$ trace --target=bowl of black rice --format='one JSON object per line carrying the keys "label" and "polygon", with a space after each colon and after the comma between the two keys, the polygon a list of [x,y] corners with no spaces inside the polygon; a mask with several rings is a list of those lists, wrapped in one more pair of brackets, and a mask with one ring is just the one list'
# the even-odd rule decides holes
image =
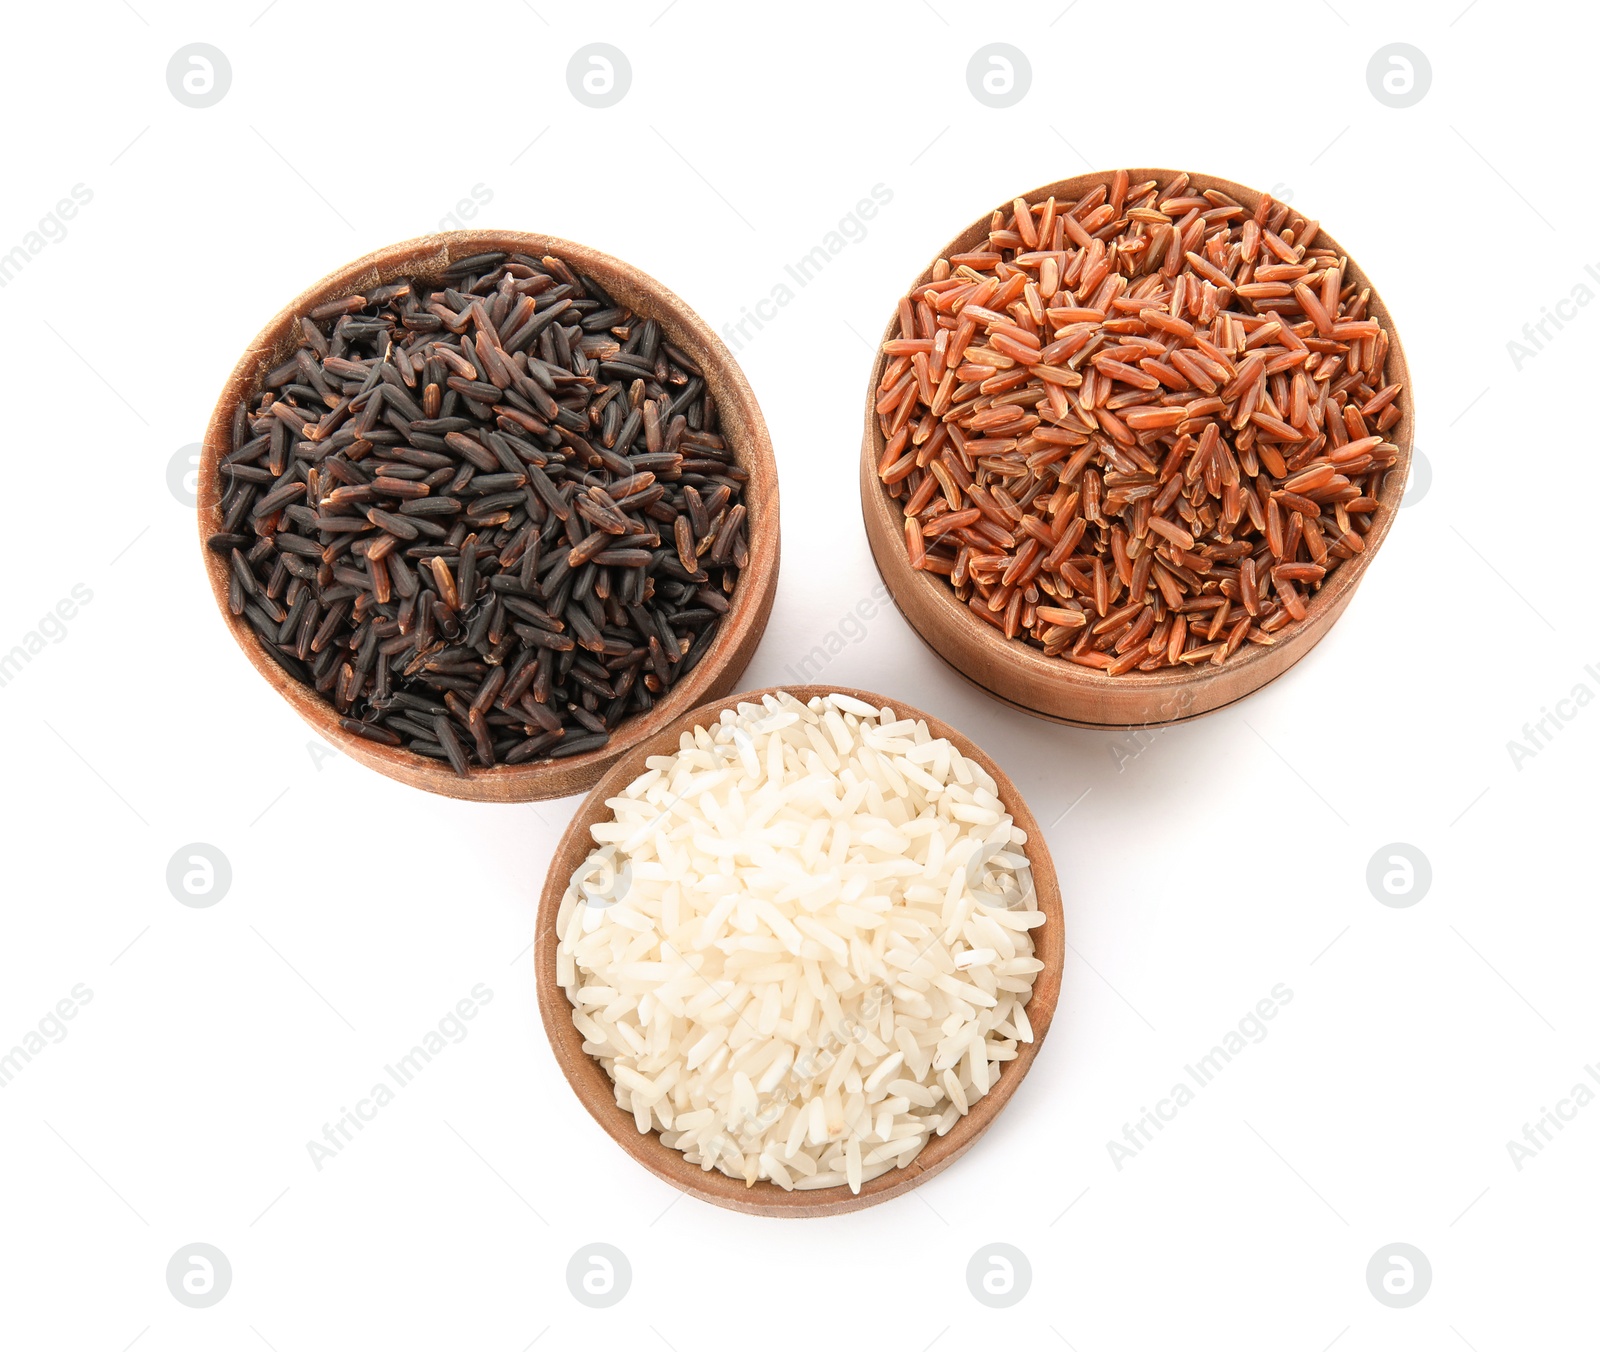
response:
{"label": "bowl of black rice", "polygon": [[576,243],[528,232],[455,231],[388,246],[342,267],[292,301],[263,330],[232,370],[206,431],[199,474],[199,529],[209,581],[224,621],[250,663],[320,735],[360,762],[402,782],[457,798],[514,803],[586,791],[623,752],[688,710],[732,691],[759,642],[773,603],[779,560],[778,484],[769,433],[750,387],[723,343],[680,297],[631,265]]}

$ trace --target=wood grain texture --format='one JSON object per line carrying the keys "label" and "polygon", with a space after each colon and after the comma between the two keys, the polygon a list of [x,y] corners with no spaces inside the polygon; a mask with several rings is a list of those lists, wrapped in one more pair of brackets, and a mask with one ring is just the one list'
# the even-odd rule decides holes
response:
{"label": "wood grain texture", "polygon": [[[1398,331],[1379,293],[1354,259],[1348,259],[1347,278],[1373,290],[1369,310],[1390,336],[1387,379],[1404,384],[1402,419],[1389,432],[1400,458],[1387,475],[1364,552],[1341,565],[1307,602],[1308,618],[1279,632],[1273,647],[1248,644],[1223,666],[1181,671],[1131,672],[1115,677],[1045,654],[1020,640],[1009,640],[962,605],[942,576],[911,569],[907,558],[902,507],[888,493],[875,473],[885,445],[873,407],[887,358],[879,347],[868,382],[859,477],[863,519],[876,567],[905,619],[935,654],[980,689],[1017,709],[1058,722],[1093,728],[1149,727],[1183,722],[1234,703],[1278,677],[1314,647],[1342,614],[1385,540],[1403,495],[1413,454],[1415,391]],[[1097,171],[1049,184],[1023,195],[1033,205],[1053,196],[1069,202],[1112,178],[1114,171]],[[987,212],[938,251],[915,282],[927,282],[937,259],[970,249],[987,236],[991,214]],[[1201,190],[1217,188],[1252,210],[1264,193],[1221,177],[1190,173],[1191,185]],[[1179,171],[1155,168],[1127,169],[1130,181],[1171,180]],[[1324,227],[1318,240],[1346,254]],[[898,321],[891,315],[883,340],[894,337]]]}
{"label": "wood grain texture", "polygon": [[[622,753],[699,704],[732,690],[752,657],[768,621],[776,589],[780,551],[777,471],[766,423],[744,375],[720,339],[681,298],[637,268],[585,246],[546,235],[522,232],[474,230],[431,235],[384,247],[337,270],[291,301],[260,333],[240,359],[221,392],[206,430],[199,472],[198,526],[202,555],[217,608],[236,643],[260,675],[323,738],[364,765],[408,785],[455,798],[508,804],[585,792]],[[227,609],[229,560],[205,548],[206,538],[222,529],[217,465],[230,448],[231,420],[239,401],[259,392],[264,376],[298,346],[297,318],[314,306],[404,277],[435,278],[454,260],[489,251],[515,251],[538,257],[553,253],[600,283],[619,302],[661,323],[668,336],[700,365],[736,460],[750,475],[745,491],[750,555],[716,639],[697,667],[646,713],[623,721],[605,748],[553,762],[473,769],[462,779],[445,764],[345,732],[331,703],[295,680],[264,652],[248,621]]]}
{"label": "wood grain texture", "polygon": [[[767,688],[709,702],[626,752],[607,772],[580,807],[558,845],[539,903],[535,956],[539,1010],[557,1062],[589,1114],[631,1157],[662,1180],[702,1200],[743,1213],[779,1217],[842,1215],[899,1196],[944,1169],[969,1150],[1017,1090],[1048,1032],[1059,998],[1065,951],[1064,921],[1058,881],[1042,830],[1011,780],[978,746],[943,722],[898,700],[844,686],[809,685]],[[804,701],[836,691],[926,722],[931,734],[948,739],[962,754],[978,762],[994,777],[1002,800],[1027,837],[1026,851],[1044,924],[1032,933],[1042,967],[1025,1008],[1036,1039],[1019,1047],[1016,1060],[1005,1063],[994,1086],[946,1136],[933,1138],[909,1167],[893,1170],[864,1184],[858,1196],[845,1187],[791,1192],[765,1181],[748,1186],[715,1170],[705,1171],[662,1143],[656,1133],[639,1134],[631,1115],[616,1106],[613,1083],[599,1063],[582,1050],[583,1038],[572,1022],[572,1007],[556,976],[556,917],[571,877],[595,846],[589,827],[611,815],[604,803],[645,770],[647,757],[676,752],[680,735],[696,726],[712,726],[722,710],[782,690]],[[1014,1164],[996,1159],[994,1165],[1014,1177]]]}

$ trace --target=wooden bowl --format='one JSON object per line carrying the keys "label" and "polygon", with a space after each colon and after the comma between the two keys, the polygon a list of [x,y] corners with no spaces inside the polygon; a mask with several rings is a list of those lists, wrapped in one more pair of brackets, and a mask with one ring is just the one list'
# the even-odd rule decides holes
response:
{"label": "wooden bowl", "polygon": [[[522,802],[570,795],[587,790],[620,755],[703,702],[732,690],[756,649],[769,618],[779,569],[779,508],[776,466],[766,423],[741,369],[713,330],[674,292],[633,266],[585,246],[546,235],[512,231],[471,230],[429,235],[382,248],[338,269],[290,302],[260,333],[240,359],[221,392],[206,430],[199,472],[199,535],[208,578],[222,619],[255,669],[320,736],[363,764],[401,782],[451,797],[486,802]],[[228,611],[228,560],[205,547],[206,538],[221,530],[221,496],[215,491],[219,462],[231,446],[231,419],[239,401],[259,391],[264,375],[296,348],[298,318],[313,306],[406,276],[428,278],[441,274],[454,260],[489,251],[521,252],[537,257],[553,253],[598,282],[623,304],[660,322],[668,337],[696,361],[713,396],[736,461],[749,475],[746,491],[749,557],[715,641],[697,666],[647,712],[622,721],[605,748],[556,761],[471,769],[467,778],[457,777],[447,764],[345,732],[331,703],[297,681],[263,651],[249,621]]]}
{"label": "wooden bowl", "polygon": [[[1388,533],[1406,485],[1414,436],[1414,391],[1399,334],[1375,286],[1368,311],[1388,332],[1387,376],[1405,385],[1403,416],[1387,433],[1401,455],[1386,477],[1364,552],[1343,563],[1307,602],[1308,617],[1279,631],[1273,646],[1246,645],[1221,667],[1111,675],[1050,656],[1021,640],[1009,640],[962,605],[942,576],[912,569],[907,558],[902,507],[888,493],[876,473],[885,445],[873,407],[887,359],[880,346],[868,384],[860,474],[863,519],[876,566],[902,614],[928,647],[959,674],[989,694],[1025,712],[1075,726],[1103,729],[1180,723],[1234,703],[1278,677],[1315,646],[1346,608]],[[1097,171],[1049,184],[1023,195],[1033,205],[1051,196],[1070,202],[1113,177],[1113,171]],[[915,281],[928,281],[935,261],[969,249],[987,235],[992,213],[985,213],[941,249]],[[1253,210],[1264,193],[1213,175],[1189,174],[1193,188],[1216,188]],[[1170,181],[1179,171],[1141,167],[1127,170],[1130,182]],[[1346,277],[1364,288],[1373,285],[1358,264],[1347,256]],[[1345,254],[1325,228],[1317,238]],[[883,340],[894,337],[898,320],[891,316]]]}
{"label": "wooden bowl", "polygon": [[[736,1211],[763,1216],[802,1217],[844,1214],[891,1199],[942,1171],[973,1146],[1018,1088],[1048,1031],[1059,997],[1065,950],[1063,913],[1058,882],[1041,828],[1009,777],[965,736],[927,713],[881,695],[832,684],[767,688],[708,702],[630,748],[606,773],[579,808],[556,849],[539,903],[535,957],[540,1013],[557,1062],[590,1115],[632,1157],[660,1179],[700,1199]],[[712,727],[723,710],[784,691],[803,701],[838,692],[925,722],[933,735],[948,739],[962,754],[978,762],[994,777],[1001,799],[1029,838],[1026,848],[1038,905],[1048,919],[1033,934],[1037,957],[1043,964],[1025,1008],[1035,1035],[1002,1070],[996,1083],[944,1137],[933,1137],[911,1164],[864,1183],[858,1196],[845,1187],[790,1192],[766,1180],[749,1186],[716,1170],[706,1171],[663,1143],[655,1132],[639,1134],[631,1115],[616,1106],[613,1083],[601,1065],[583,1050],[583,1038],[572,1022],[572,1006],[557,979],[555,925],[561,900],[576,869],[595,847],[589,828],[610,815],[605,803],[645,770],[647,757],[677,752],[680,735],[698,725]]]}

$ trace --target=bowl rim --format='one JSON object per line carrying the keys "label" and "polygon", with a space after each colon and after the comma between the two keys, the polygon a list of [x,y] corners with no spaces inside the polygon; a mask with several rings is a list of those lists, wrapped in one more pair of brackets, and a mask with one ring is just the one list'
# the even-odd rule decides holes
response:
{"label": "bowl rim", "polygon": [[[970,1149],[1008,1103],[1032,1067],[1057,1011],[1065,959],[1065,919],[1059,881],[1044,831],[1005,770],[967,736],[914,705],[836,683],[756,688],[707,702],[628,751],[597,783],[572,817],[552,856],[538,904],[534,950],[540,1016],[555,1059],[579,1101],[609,1137],[658,1178],[704,1201],[748,1214],[779,1217],[808,1217],[841,1214],[888,1201],[942,1171]],[[646,757],[675,752],[683,732],[715,722],[723,711],[783,691],[807,702],[813,696],[842,693],[926,722],[932,735],[945,737],[993,776],[1002,801],[1029,838],[1025,846],[1038,904],[1047,922],[1034,931],[1035,955],[1044,963],[1025,1007],[1034,1035],[1002,1069],[994,1086],[944,1137],[933,1137],[912,1163],[866,1182],[857,1196],[845,1186],[789,1193],[767,1180],[750,1185],[688,1162],[683,1154],[662,1144],[658,1132],[639,1133],[632,1118],[615,1105],[612,1082],[598,1062],[582,1050],[583,1039],[571,1020],[572,1007],[556,976],[556,917],[572,871],[594,846],[588,828],[606,815],[606,801],[644,771]]]}
{"label": "bowl rim", "polygon": [[[1115,688],[1134,694],[1175,697],[1184,707],[1168,721],[1185,721],[1215,709],[1190,713],[1184,695],[1211,681],[1229,678],[1249,694],[1282,672],[1271,673],[1252,685],[1253,668],[1272,659],[1274,648],[1256,645],[1233,655],[1225,666],[1126,672],[1115,676],[1059,658],[1047,657],[1033,644],[1007,638],[960,603],[942,576],[907,567],[894,570],[903,583],[939,599],[932,603],[944,622],[962,638],[1033,677],[1090,692]],[[1322,638],[1316,623],[1331,611],[1330,627],[1361,581],[1391,529],[1406,488],[1414,448],[1415,386],[1393,314],[1366,272],[1318,219],[1297,210],[1305,219],[1319,221],[1318,238],[1345,258],[1347,275],[1371,291],[1369,314],[1380,322],[1390,338],[1385,372],[1403,383],[1406,396],[1401,419],[1391,430],[1400,457],[1385,475],[1375,516],[1362,553],[1343,563],[1307,601],[1307,617],[1278,632],[1279,645],[1306,634],[1314,635],[1300,655]],[[866,390],[860,476],[863,512],[875,514],[903,539],[903,515],[877,476],[877,467],[885,446],[874,407],[887,360],[882,344],[893,339],[899,316],[891,312],[873,359]],[[1142,167],[1125,169],[1131,183],[1171,180],[1186,172],[1191,186],[1222,191],[1250,209],[1268,193],[1220,176],[1194,171]],[[1118,169],[1091,170],[1015,195],[1035,205],[1051,196],[1068,202],[1113,179]],[[900,295],[929,280],[935,264],[986,236],[995,207],[988,210],[945,243]],[[1059,722],[1076,722],[1039,709],[1026,711]],[[1115,729],[1124,725],[1107,723],[1080,725]],[[1025,708],[1006,696],[1000,696],[1018,709]]]}
{"label": "bowl rim", "polygon": [[[583,244],[538,232],[475,229],[432,233],[383,246],[342,265],[296,295],[271,318],[241,354],[224,383],[207,422],[198,473],[196,515],[201,553],[214,601],[232,637],[256,671],[317,732],[346,754],[390,777],[441,795],[477,801],[518,802],[570,795],[586,790],[610,763],[630,747],[739,679],[767,625],[774,599],[781,552],[777,466],[770,435],[756,397],[737,361],[708,323],[673,290],[630,263]],[[696,666],[647,711],[622,721],[606,747],[559,760],[470,768],[467,778],[457,777],[447,764],[345,731],[335,707],[268,656],[250,623],[229,611],[227,561],[209,549],[206,540],[221,529],[221,497],[216,490],[220,460],[231,448],[231,421],[238,401],[257,393],[267,372],[297,346],[294,330],[299,318],[315,305],[405,276],[438,277],[453,261],[479,253],[498,251],[557,256],[640,313],[660,320],[669,337],[699,364],[710,388],[715,381],[719,415],[739,466],[750,475],[744,494],[752,525],[747,534],[750,554],[716,638]]]}

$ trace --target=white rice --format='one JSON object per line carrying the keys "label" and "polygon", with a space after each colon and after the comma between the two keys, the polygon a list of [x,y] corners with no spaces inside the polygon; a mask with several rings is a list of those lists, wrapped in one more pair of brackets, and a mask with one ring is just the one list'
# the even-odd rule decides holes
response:
{"label": "white rice", "polygon": [[785,694],[722,712],[719,724],[683,735],[677,754],[659,757],[608,806],[613,816],[591,828],[597,848],[575,874],[559,909],[557,969],[585,1048],[611,1075],[619,1107],[693,1162],[747,1182],[767,1179],[786,1189],[851,1188],[912,1161],[934,1133],[942,1136],[990,1089],[1032,1031],[1023,1011],[1039,969],[1029,931],[1042,924],[1019,829],[983,768],[917,722],[840,693],[803,703]]}

